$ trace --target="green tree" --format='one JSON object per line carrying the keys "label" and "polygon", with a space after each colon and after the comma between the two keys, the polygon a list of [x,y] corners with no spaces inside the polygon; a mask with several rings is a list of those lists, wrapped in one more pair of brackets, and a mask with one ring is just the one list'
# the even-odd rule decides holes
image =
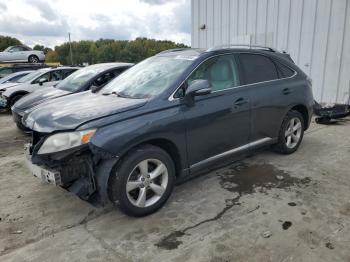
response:
{"label": "green tree", "polygon": [[[138,62],[144,59],[162,51],[173,48],[186,48],[187,46],[169,41],[141,38],[137,38],[134,40],[127,41],[123,40],[101,39],[94,41],[85,40],[72,42],[73,64],[81,64],[85,62],[90,64],[108,62]],[[58,61],[62,64],[70,64],[70,48],[69,43],[65,43],[55,47],[55,51],[57,54]]]}
{"label": "green tree", "polygon": [[57,52],[53,50],[49,51],[48,51],[46,55],[45,60],[47,62],[57,62],[59,61]]}
{"label": "green tree", "polygon": [[0,35],[0,51],[2,51],[6,49],[7,47],[17,45],[22,45],[21,41],[20,41],[17,39],[12,37],[6,36],[4,36]]}
{"label": "green tree", "polygon": [[46,54],[50,51],[53,51],[51,48],[43,46],[43,45],[36,44],[33,48],[33,50],[37,50],[45,52],[43,53]]}

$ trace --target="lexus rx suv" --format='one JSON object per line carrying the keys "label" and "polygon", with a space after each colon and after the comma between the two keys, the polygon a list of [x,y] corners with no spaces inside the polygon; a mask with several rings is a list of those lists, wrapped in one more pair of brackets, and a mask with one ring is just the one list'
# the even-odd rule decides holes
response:
{"label": "lexus rx suv", "polygon": [[269,48],[231,48],[227,47],[208,50],[188,49],[178,49],[165,51],[143,61],[126,71],[97,92],[84,92],[56,99],[35,109],[23,117],[23,124],[33,131],[32,142],[25,147],[27,162],[33,174],[48,183],[59,185],[76,194],[81,198],[96,203],[117,202],[122,211],[131,216],[143,216],[154,212],[164,205],[172,192],[175,182],[187,179],[219,163],[227,161],[261,147],[271,145],[278,153],[291,154],[297,150],[302,140],[304,132],[309,126],[314,102],[309,78],[295,65],[288,55]]}

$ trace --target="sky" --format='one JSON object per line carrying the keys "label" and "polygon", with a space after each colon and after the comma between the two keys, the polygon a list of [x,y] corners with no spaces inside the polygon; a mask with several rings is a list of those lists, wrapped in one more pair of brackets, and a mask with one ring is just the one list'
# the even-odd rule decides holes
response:
{"label": "sky", "polygon": [[0,35],[12,36],[17,38],[27,45],[32,46],[39,44],[50,47],[53,47],[62,43],[68,41],[68,32],[71,32],[71,41],[84,40],[96,40],[102,38],[121,40],[131,40],[137,37],[144,37],[165,40],[171,40],[178,43],[184,43],[190,46],[191,38],[190,0],[0,0]]}

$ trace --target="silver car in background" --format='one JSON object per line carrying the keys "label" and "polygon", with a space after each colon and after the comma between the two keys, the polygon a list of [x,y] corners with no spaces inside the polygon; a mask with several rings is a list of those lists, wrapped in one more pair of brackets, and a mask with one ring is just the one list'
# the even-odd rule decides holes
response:
{"label": "silver car in background", "polygon": [[41,51],[33,50],[26,46],[21,45],[17,46],[11,46],[7,48],[2,52],[0,52],[0,62],[23,62],[36,63],[43,62],[45,59],[45,54]]}

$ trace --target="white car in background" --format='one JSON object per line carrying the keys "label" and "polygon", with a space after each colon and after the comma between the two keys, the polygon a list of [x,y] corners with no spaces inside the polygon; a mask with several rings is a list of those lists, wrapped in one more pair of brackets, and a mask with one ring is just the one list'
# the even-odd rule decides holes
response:
{"label": "white car in background", "polygon": [[30,70],[26,71],[21,71],[10,74],[5,76],[6,77],[0,78],[0,85],[6,83],[15,83],[21,78],[30,73],[34,72],[34,70]]}
{"label": "white car in background", "polygon": [[7,48],[2,52],[0,52],[0,62],[23,62],[36,63],[43,62],[45,59],[45,54],[41,51],[33,50],[26,46],[21,45],[17,46],[11,46]]}
{"label": "white car in background", "polygon": [[0,109],[10,109],[16,101],[17,101],[25,95],[33,92],[36,90],[50,86],[54,86],[60,81],[64,79],[71,74],[81,68],[77,67],[58,67],[56,68],[46,68],[37,70],[19,79],[15,82],[11,82],[0,84]]}

